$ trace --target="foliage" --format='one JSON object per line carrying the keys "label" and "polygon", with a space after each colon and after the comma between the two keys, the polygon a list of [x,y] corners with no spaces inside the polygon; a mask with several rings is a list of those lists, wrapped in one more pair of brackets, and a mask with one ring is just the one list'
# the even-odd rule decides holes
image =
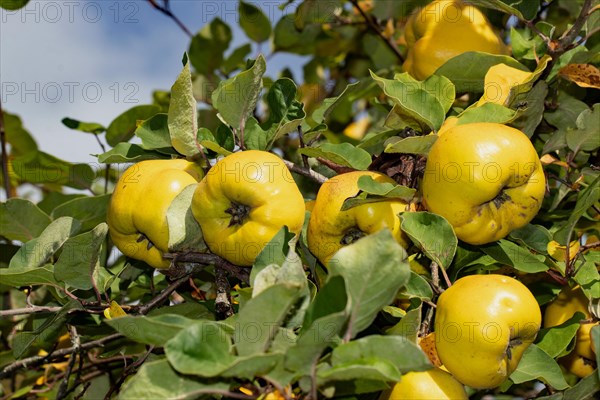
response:
{"label": "foliage", "polygon": [[[450,60],[425,81],[418,81],[402,71],[403,29],[407,16],[426,1],[288,1],[295,6],[278,21],[270,21],[256,4],[239,2],[239,23],[250,42],[231,50],[231,27],[217,17],[191,37],[180,74],[169,93],[157,92],[152,103],[125,110],[107,127],[65,116],[64,125],[105,142],[111,147],[97,156],[102,170],[58,159],[40,150],[18,116],[4,111],[2,123],[10,152],[2,166],[6,201],[0,205],[0,302],[0,377],[2,396],[48,397],[199,398],[227,395],[253,399],[276,390],[284,398],[340,397],[372,399],[407,372],[431,369],[431,363],[416,341],[428,332],[437,296],[449,283],[465,275],[492,272],[516,276],[530,288],[543,308],[567,282],[580,284],[596,308],[600,293],[598,240],[600,236],[599,105],[600,46],[598,1],[543,1],[473,0],[512,46],[512,57],[469,52]],[[111,189],[128,162],[184,157],[208,167],[215,159],[241,149],[270,150],[284,157],[306,199],[314,198],[320,182],[341,172],[370,169],[392,176],[399,185],[391,187],[360,181],[361,195],[347,201],[348,207],[388,197],[410,199],[418,212],[402,214],[402,227],[415,245],[403,250],[386,230],[365,237],[339,251],[326,268],[308,252],[305,230],[296,241],[283,229],[261,253],[251,270],[231,265],[208,253],[172,253],[180,260],[162,274],[117,252],[107,235],[106,214]],[[459,241],[446,220],[422,209],[418,184],[427,153],[444,122],[457,115],[462,123],[493,120],[519,128],[529,136],[543,162],[548,184],[542,209],[530,224],[491,244],[475,247]],[[579,380],[559,367],[556,359],[570,352],[578,321],[576,317],[555,328],[543,330],[510,379],[492,393],[567,399],[584,398],[600,390],[598,373]],[[483,93],[487,69],[501,63],[532,73],[528,82],[511,87],[505,103],[474,107]],[[289,70],[266,73],[269,55],[248,56],[260,44],[271,44],[271,54],[288,53],[307,56],[303,77],[292,76]],[[190,201],[189,189],[173,208],[169,221],[172,241],[183,241],[190,227],[173,213]],[[562,259],[547,252],[550,241],[565,245],[574,240],[582,242],[578,250]],[[15,196],[24,184],[39,188],[40,201]],[[2,0],[0,7],[16,10],[28,1]],[[592,336],[598,350],[600,339],[597,328]]]}

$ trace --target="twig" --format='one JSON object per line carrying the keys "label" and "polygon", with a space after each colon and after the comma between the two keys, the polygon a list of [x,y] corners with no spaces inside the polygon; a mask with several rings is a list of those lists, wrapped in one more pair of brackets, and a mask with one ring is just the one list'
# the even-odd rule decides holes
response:
{"label": "twig", "polygon": [[[299,137],[300,147],[301,148],[307,147],[304,141],[304,137],[301,124],[299,125],[297,129]],[[303,166],[306,169],[310,169],[308,161],[308,156],[304,154],[301,155]]]}
{"label": "twig", "polygon": [[442,271],[442,277],[443,275],[446,284],[448,288],[452,286],[452,283],[448,276],[446,271],[444,267],[440,267],[441,273]]}
{"label": "twig", "polygon": [[14,309],[0,310],[0,317],[7,317],[20,315],[42,313],[52,313],[60,311],[63,308],[58,306],[50,307],[32,306],[34,307],[29,307]]}
{"label": "twig", "polygon": [[558,48],[557,50],[561,53],[553,53],[560,55],[565,52],[579,34],[585,22],[589,16],[590,9],[592,8],[592,0],[584,0],[582,5],[581,10],[575,21],[569,30],[564,33],[558,40]]}
{"label": "twig", "polygon": [[234,314],[234,311],[230,299],[230,285],[224,270],[216,266],[215,271],[215,282],[217,289],[215,304],[215,308],[217,320],[222,320],[226,319]]}
{"label": "twig", "polygon": [[375,32],[384,42],[387,46],[395,55],[398,59],[400,63],[404,63],[404,58],[402,54],[401,54],[399,50],[391,40],[385,37],[379,26],[374,22],[370,16],[366,14],[364,10],[360,6],[357,0],[350,0],[351,4],[356,8],[367,23],[371,30]]}
{"label": "twig", "polygon": [[342,165],[336,163],[330,160],[320,157],[318,157],[317,160],[320,163],[326,166],[334,171],[339,174],[356,171],[356,169]]}
{"label": "twig", "polygon": [[284,159],[283,161],[288,169],[292,172],[294,172],[300,175],[307,177],[320,184],[322,184],[329,179],[323,175],[308,168],[302,167],[295,164],[289,161]]}
{"label": "twig", "polygon": [[439,266],[436,262],[432,261],[430,265],[431,274],[432,278],[432,282],[431,284],[433,289],[436,293],[440,294],[445,291],[444,290],[440,285],[439,276]]}
{"label": "twig", "polygon": [[162,291],[159,295],[154,298],[149,302],[139,308],[138,311],[139,314],[143,315],[147,313],[152,309],[165,300],[182,284],[188,280],[188,274],[170,283],[168,287]]}
{"label": "twig", "polygon": [[70,333],[72,344],[73,351],[71,353],[71,357],[69,361],[65,375],[59,386],[57,393],[57,399],[64,398],[68,390],[69,380],[79,352],[80,344],[80,338],[75,327],[76,326],[70,326]]}
{"label": "twig", "polygon": [[[184,262],[201,264],[196,267],[201,267],[202,269],[207,265],[213,265],[224,270],[241,281],[249,284],[249,268],[240,267],[230,263],[222,258],[214,254],[190,252],[185,253],[170,253],[164,254],[164,258],[171,259],[177,263]],[[186,276],[194,272],[196,265],[194,268],[186,274]]]}
{"label": "twig", "polygon": [[310,376],[311,380],[311,386],[310,397],[308,397],[312,400],[318,400],[317,383],[317,363],[315,360],[311,366],[311,372]]}
{"label": "twig", "polygon": [[110,399],[113,393],[118,392],[120,388],[128,376],[135,372],[140,365],[143,364],[154,349],[154,346],[150,346],[146,353],[137,360],[130,365],[126,367],[121,376],[114,385],[111,385],[109,392],[105,395],[104,399],[106,400]]}
{"label": "twig", "polygon": [[[16,371],[22,368],[32,368],[48,362],[50,360],[66,356],[67,355],[73,353],[75,346],[70,346],[72,347],[56,350],[45,356],[34,356],[22,359],[14,362],[5,367],[0,373],[0,379],[3,379],[11,375]],[[115,333],[99,339],[85,343],[80,346],[80,351],[84,351],[98,347],[103,347],[104,344],[116,339],[123,337],[121,333]]]}
{"label": "twig", "polygon": [[1,101],[0,102],[0,130],[1,156],[1,162],[2,168],[4,189],[6,193],[6,199],[12,198],[10,179],[8,171],[8,156],[6,146],[6,137],[4,119]]}
{"label": "twig", "polygon": [[419,332],[419,336],[422,337],[426,336],[430,331],[431,324],[432,318],[433,320],[434,309],[435,308],[431,307],[427,310],[426,314],[425,319],[422,321]]}
{"label": "twig", "polygon": [[192,33],[182,22],[179,18],[174,15],[171,11],[167,1],[164,2],[165,6],[161,6],[157,4],[156,0],[147,0],[151,5],[153,7],[173,20],[191,39],[194,35]]}

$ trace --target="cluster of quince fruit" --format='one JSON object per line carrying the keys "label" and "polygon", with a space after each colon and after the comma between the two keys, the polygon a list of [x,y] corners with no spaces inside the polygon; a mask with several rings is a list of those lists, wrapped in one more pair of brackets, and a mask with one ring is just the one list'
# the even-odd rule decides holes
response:
{"label": "cluster of quince fruit", "polygon": [[251,266],[260,252],[283,226],[287,226],[291,232],[298,234],[303,226],[305,210],[304,199],[285,164],[277,155],[263,151],[249,150],[234,153],[220,160],[205,174],[199,164],[181,159],[141,161],[128,168],[119,179],[114,190],[108,210],[107,220],[112,241],[123,254],[132,258],[144,261],[152,267],[161,269],[170,267],[170,261],[162,256],[169,251],[169,228],[167,220],[167,211],[173,200],[189,185],[196,185],[191,204],[191,210],[202,231],[204,241],[211,251],[238,266]]}

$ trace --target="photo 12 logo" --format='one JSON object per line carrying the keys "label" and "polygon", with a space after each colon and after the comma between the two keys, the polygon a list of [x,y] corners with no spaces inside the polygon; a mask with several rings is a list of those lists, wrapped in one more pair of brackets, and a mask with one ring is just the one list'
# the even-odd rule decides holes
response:
{"label": "photo 12 logo", "polygon": [[105,18],[114,23],[120,23],[131,24],[140,22],[137,17],[140,10],[140,1],[29,1],[25,7],[13,11],[7,10],[2,10],[2,23],[18,21],[22,23],[74,23],[78,22],[91,23],[98,23]]}
{"label": "photo 12 logo", "polygon": [[111,82],[103,84],[91,81],[87,82],[11,82],[1,82],[1,101],[5,104],[16,103],[52,103],[67,102],[72,104],[81,102],[90,103],[98,103],[104,98],[115,103],[136,104],[140,102],[137,96],[139,92],[139,85],[134,82]]}

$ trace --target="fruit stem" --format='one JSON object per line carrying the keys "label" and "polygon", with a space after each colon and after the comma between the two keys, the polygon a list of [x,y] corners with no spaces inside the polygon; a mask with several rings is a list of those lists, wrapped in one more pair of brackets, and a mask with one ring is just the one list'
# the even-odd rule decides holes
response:
{"label": "fruit stem", "polygon": [[345,245],[343,246],[353,243],[366,235],[365,233],[357,228],[350,228],[346,233],[340,241],[340,244]]}
{"label": "fruit stem", "polygon": [[224,211],[231,216],[230,222],[228,226],[229,227],[236,225],[242,225],[247,216],[248,216],[251,209],[249,206],[237,203],[232,201],[230,207]]}

